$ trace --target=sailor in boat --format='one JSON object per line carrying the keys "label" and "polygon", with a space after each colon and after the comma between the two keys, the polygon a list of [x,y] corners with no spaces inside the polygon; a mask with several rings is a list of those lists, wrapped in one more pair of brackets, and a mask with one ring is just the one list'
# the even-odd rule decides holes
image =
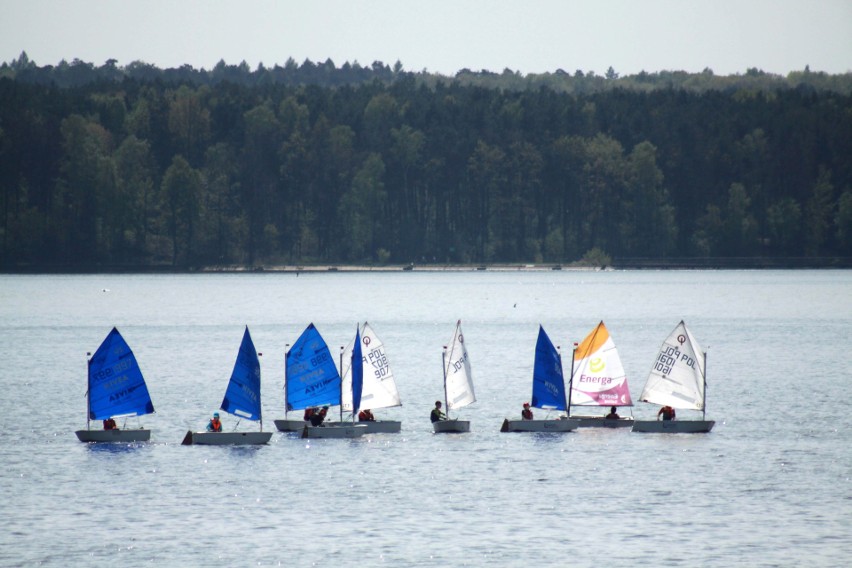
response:
{"label": "sailor in boat", "polygon": [[372,422],[376,420],[370,409],[364,409],[359,412],[358,416],[359,422]]}
{"label": "sailor in boat", "polygon": [[103,429],[106,430],[118,430],[118,428],[115,421],[111,416],[110,418],[103,420]]}
{"label": "sailor in boat", "polygon": [[675,420],[676,416],[676,413],[673,407],[667,406],[663,406],[658,412],[657,419],[659,419],[661,415],[663,421],[668,421]]}
{"label": "sailor in boat", "polygon": [[222,432],[222,424],[220,420],[219,412],[214,412],[213,417],[209,422],[206,429],[209,432]]}
{"label": "sailor in boat", "polygon": [[430,419],[432,423],[440,421],[446,420],[446,416],[441,410],[442,405],[441,401],[436,401],[435,406],[432,410],[430,415]]}
{"label": "sailor in boat", "polygon": [[611,406],[610,413],[605,416],[605,419],[609,419],[616,420],[620,419],[620,417],[617,412],[615,406]]}
{"label": "sailor in boat", "polygon": [[317,409],[312,407],[307,407],[309,408],[306,408],[303,416],[303,420],[307,422],[310,421],[312,416],[316,413],[317,413]]}
{"label": "sailor in boat", "polygon": [[522,419],[525,420],[533,420],[534,416],[532,411],[530,407],[530,403],[526,402],[523,405],[522,415]]}
{"label": "sailor in boat", "polygon": [[317,427],[322,426],[328,411],[329,406],[325,406],[318,412],[316,412],[311,415],[310,420],[312,426]]}

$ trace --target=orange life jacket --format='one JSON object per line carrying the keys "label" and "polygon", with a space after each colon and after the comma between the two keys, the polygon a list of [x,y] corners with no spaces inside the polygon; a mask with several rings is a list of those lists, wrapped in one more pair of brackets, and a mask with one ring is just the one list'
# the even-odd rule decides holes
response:
{"label": "orange life jacket", "polygon": [[222,426],[220,420],[215,418],[211,420],[212,427],[214,432],[221,432],[222,428]]}

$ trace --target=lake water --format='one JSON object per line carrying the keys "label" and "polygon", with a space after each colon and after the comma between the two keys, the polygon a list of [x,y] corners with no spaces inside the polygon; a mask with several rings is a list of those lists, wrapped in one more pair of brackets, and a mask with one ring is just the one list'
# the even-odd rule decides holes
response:
{"label": "lake water", "polygon": [[[523,566],[846,566],[852,555],[852,422],[846,388],[852,384],[852,271],[539,272],[379,273],[41,276],[0,276],[0,461],[0,565],[87,566],[193,565],[240,566]],[[185,431],[202,428],[221,402],[246,324],[262,354],[264,430],[283,414],[284,352],[312,321],[335,352],[353,337],[357,321],[368,320],[385,345],[404,406],[376,412],[382,418],[403,420],[403,432],[354,440],[305,440],[276,432],[268,446],[253,448],[180,446]],[[682,318],[708,353],[708,417],[717,421],[711,434],[676,435],[588,429],[566,434],[501,434],[502,418],[519,416],[521,403],[530,399],[534,346],[540,322],[570,362],[570,347],[604,319],[618,348],[636,401],[660,343]],[[86,353],[95,351],[112,326],[117,326],[137,355],[157,412],[128,422],[153,429],[149,444],[89,445],[78,442],[73,431],[85,427]],[[427,414],[442,393],[441,352],[461,317],[479,401],[458,413],[473,424],[466,435],[433,435]],[[653,418],[657,408],[638,402],[632,413],[638,418]],[[226,429],[233,428],[237,418],[223,414]]]}

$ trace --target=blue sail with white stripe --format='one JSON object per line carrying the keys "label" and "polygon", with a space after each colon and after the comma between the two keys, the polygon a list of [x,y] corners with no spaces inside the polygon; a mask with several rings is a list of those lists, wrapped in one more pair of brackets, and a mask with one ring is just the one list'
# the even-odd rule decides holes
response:
{"label": "blue sail with white stripe", "polygon": [[341,401],[341,378],[326,343],[312,322],[286,354],[286,382],[285,386],[286,410],[296,410],[325,405],[339,405]]}
{"label": "blue sail with white stripe", "polygon": [[255,421],[262,420],[261,401],[261,376],[259,360],[247,326],[246,327],[233,371],[223,400],[220,409],[233,415]]}
{"label": "blue sail with white stripe", "polygon": [[359,413],[363,387],[363,359],[361,343],[360,331],[356,325],[356,337],[354,343],[352,354],[352,405],[353,420],[356,413]]}
{"label": "blue sail with white stripe", "polygon": [[562,410],[567,409],[566,392],[561,357],[541,325],[535,349],[535,357],[531,405],[536,408]]}
{"label": "blue sail with white stripe", "polygon": [[115,326],[88,362],[88,406],[90,420],[103,420],[111,417],[153,414],[154,408],[145,381],[133,352]]}

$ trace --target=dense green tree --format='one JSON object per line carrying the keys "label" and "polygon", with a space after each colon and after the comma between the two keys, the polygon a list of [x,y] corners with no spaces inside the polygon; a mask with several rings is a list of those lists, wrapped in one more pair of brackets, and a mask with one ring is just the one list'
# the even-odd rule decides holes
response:
{"label": "dense green tree", "polygon": [[193,248],[196,228],[201,215],[201,177],[198,171],[194,170],[182,156],[176,156],[164,175],[161,190],[163,205],[163,212],[170,236],[172,247],[171,261],[173,266],[182,265],[191,265],[193,260]]}

